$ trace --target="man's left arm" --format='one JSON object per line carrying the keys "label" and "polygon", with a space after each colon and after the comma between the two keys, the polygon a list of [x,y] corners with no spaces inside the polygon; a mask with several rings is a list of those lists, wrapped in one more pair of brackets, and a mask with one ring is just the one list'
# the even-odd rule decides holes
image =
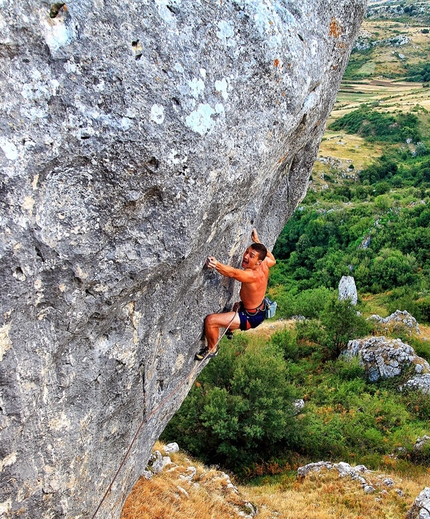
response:
{"label": "man's left arm", "polygon": [[[276,260],[272,253],[267,248],[267,255],[264,261],[270,270],[271,266],[272,267],[276,264]],[[251,234],[251,238],[254,243],[261,243],[258,236],[256,229],[254,227]]]}

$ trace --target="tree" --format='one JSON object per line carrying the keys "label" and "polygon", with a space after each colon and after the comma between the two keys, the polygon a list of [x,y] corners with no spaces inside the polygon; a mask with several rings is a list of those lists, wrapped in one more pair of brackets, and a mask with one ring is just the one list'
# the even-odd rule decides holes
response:
{"label": "tree", "polygon": [[352,304],[350,300],[339,300],[335,293],[327,303],[320,317],[321,322],[325,329],[327,335],[326,346],[329,359],[335,359],[346,348],[348,341],[365,335],[369,329],[367,322],[357,311],[356,307]]}
{"label": "tree", "polygon": [[286,364],[280,347],[272,343],[244,348],[239,336],[227,344],[223,344],[218,357],[211,361],[202,373],[181,408],[172,419],[163,435],[165,439],[178,441],[193,454],[211,463],[220,463],[225,466],[237,470],[275,452],[275,447],[281,442],[285,445],[294,440],[296,427],[292,410],[292,402],[295,396],[294,390],[287,380]]}
{"label": "tree", "polygon": [[415,261],[413,257],[404,255],[398,250],[386,249],[382,249],[379,254],[374,260],[371,269],[371,274],[373,283],[379,286],[384,290],[399,286],[405,285],[413,281],[413,272],[415,264]]}

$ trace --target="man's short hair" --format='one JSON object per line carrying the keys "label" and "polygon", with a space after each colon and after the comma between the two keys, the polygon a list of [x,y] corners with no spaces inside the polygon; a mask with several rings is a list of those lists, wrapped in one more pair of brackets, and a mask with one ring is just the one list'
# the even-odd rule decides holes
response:
{"label": "man's short hair", "polygon": [[267,255],[267,249],[263,244],[259,243],[253,243],[249,246],[254,250],[257,251],[259,255],[259,259],[263,262]]}

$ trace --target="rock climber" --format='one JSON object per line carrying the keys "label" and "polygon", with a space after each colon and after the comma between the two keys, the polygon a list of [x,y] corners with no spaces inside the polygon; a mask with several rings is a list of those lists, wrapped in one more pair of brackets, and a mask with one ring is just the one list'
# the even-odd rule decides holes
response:
{"label": "rock climber", "polygon": [[269,269],[275,265],[276,261],[272,253],[260,242],[256,229],[253,229],[251,235],[252,243],[245,251],[242,261],[242,269],[235,268],[221,263],[211,256],[206,260],[206,266],[217,271],[224,276],[235,279],[241,282],[240,297],[241,301],[234,304],[232,311],[228,312],[210,314],[206,317],[204,328],[207,345],[195,355],[196,361],[216,356],[218,352],[219,328],[227,328],[231,331],[239,329],[244,330],[257,327],[265,319],[265,296],[269,275]]}

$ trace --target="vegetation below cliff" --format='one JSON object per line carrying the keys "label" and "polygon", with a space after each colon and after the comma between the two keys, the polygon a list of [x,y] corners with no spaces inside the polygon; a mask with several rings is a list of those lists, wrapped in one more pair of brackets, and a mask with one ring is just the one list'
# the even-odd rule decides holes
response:
{"label": "vegetation below cliff", "polygon": [[[245,479],[264,474],[271,474],[321,459],[362,463],[373,469],[395,464],[406,468],[412,460],[417,465],[428,466],[430,459],[430,444],[420,450],[415,449],[417,438],[427,434],[430,415],[430,395],[412,391],[399,392],[398,388],[409,374],[383,382],[371,383],[366,380],[364,369],[356,362],[347,362],[336,357],[341,343],[366,332],[364,318],[350,319],[356,312],[348,305],[330,298],[316,319],[294,322],[279,321],[253,333],[235,332],[233,341],[223,340],[218,357],[212,360],[202,373],[179,411],[168,425],[163,435],[165,441],[177,441],[182,447],[207,463],[216,463],[228,468]],[[406,338],[422,356],[430,361],[429,333],[424,329],[420,334]]]}
{"label": "vegetation below cliff", "polygon": [[[387,464],[383,471],[373,471],[365,476],[368,482],[375,488],[375,492],[365,493],[358,482],[350,478],[341,477],[335,470],[324,470],[301,479],[297,478],[295,472],[287,471],[275,477],[260,479],[256,485],[240,485],[230,476],[215,467],[208,467],[181,451],[170,455],[171,461],[160,474],[154,475],[150,480],[140,479],[125,503],[121,519],[140,519],[150,517],[160,519],[222,519],[238,517],[252,517],[252,511],[256,512],[259,519],[271,519],[278,516],[287,519],[327,519],[334,516],[349,519],[373,518],[371,519],[403,518],[418,494],[428,480],[428,472],[415,470],[412,477],[405,478],[403,471]],[[154,448],[163,451],[164,445],[159,442]],[[383,484],[389,480],[391,486]]]}

